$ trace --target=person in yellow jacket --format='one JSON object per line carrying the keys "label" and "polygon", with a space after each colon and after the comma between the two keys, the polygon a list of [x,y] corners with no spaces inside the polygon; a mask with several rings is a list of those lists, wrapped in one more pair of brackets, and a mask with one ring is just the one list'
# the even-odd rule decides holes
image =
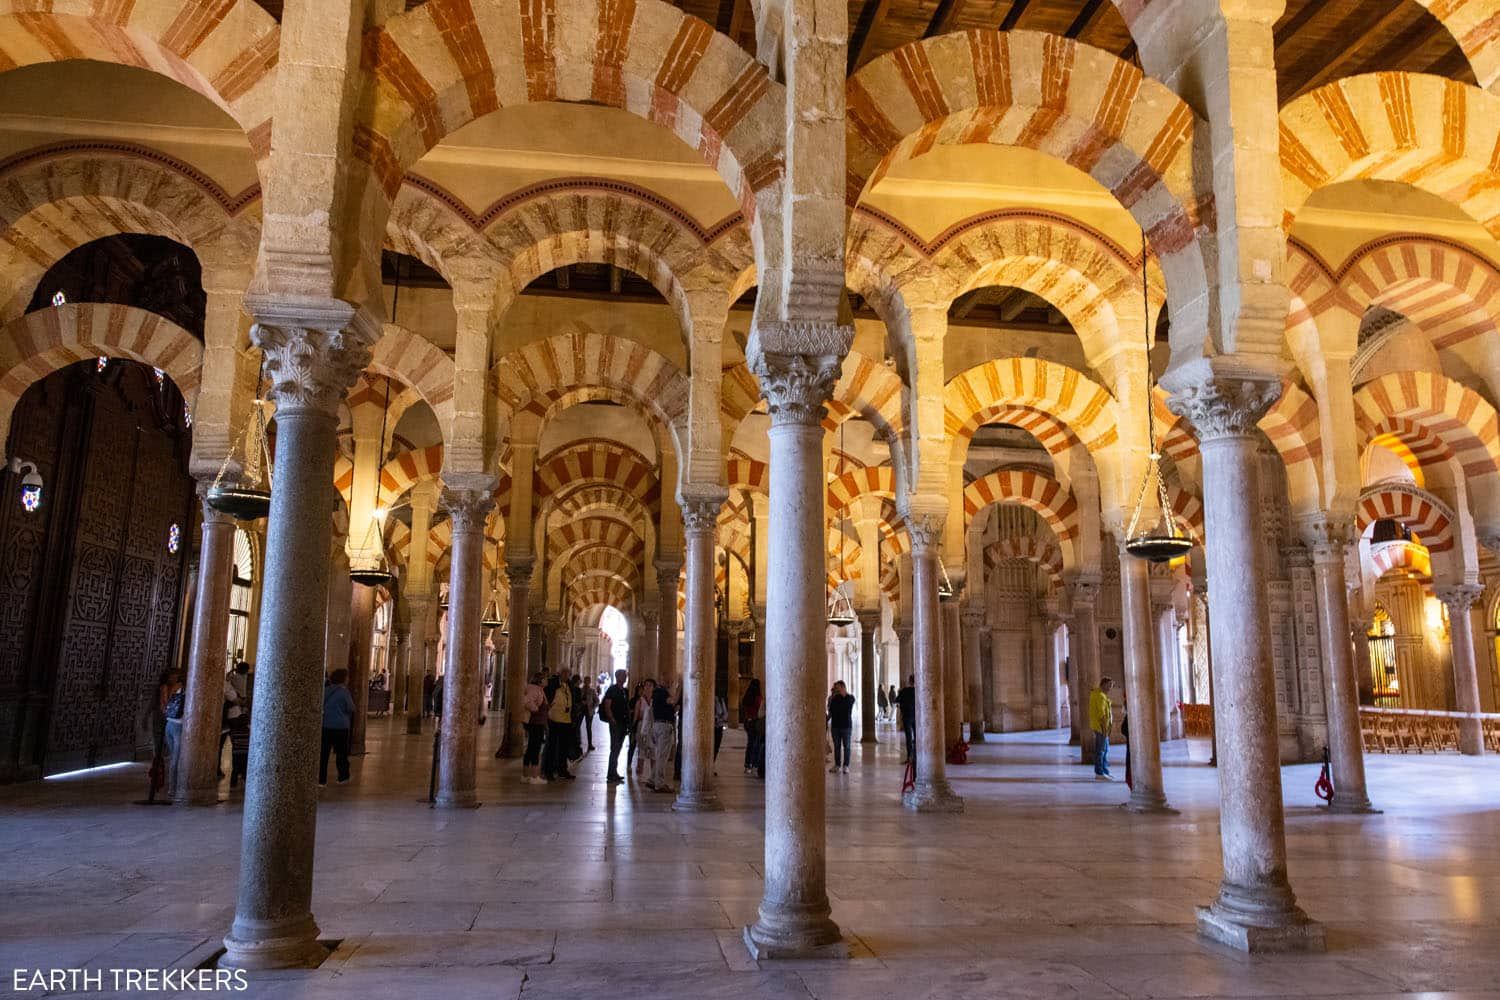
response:
{"label": "person in yellow jacket", "polygon": [[1089,723],[1095,739],[1095,774],[1097,780],[1112,780],[1108,765],[1109,735],[1113,727],[1113,708],[1109,693],[1113,684],[1112,678],[1103,677],[1097,688],[1091,693],[1089,701]]}

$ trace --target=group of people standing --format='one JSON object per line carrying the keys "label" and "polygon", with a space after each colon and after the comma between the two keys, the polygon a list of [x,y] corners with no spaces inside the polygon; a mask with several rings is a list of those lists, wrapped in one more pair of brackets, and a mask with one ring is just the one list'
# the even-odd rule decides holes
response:
{"label": "group of people standing", "polygon": [[521,712],[527,737],[522,762],[524,783],[537,784],[576,779],[569,766],[594,749],[592,719],[599,706],[599,695],[591,677],[576,677],[567,669],[555,674],[540,670],[532,676],[523,693]]}

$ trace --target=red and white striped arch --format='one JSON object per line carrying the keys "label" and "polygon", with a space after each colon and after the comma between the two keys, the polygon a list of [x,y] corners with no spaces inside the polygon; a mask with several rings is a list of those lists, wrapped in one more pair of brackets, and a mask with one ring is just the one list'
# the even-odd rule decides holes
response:
{"label": "red and white striped arch", "polygon": [[1360,249],[1346,265],[1340,286],[1360,315],[1371,306],[1381,306],[1404,316],[1424,331],[1438,350],[1454,347],[1475,338],[1497,339],[1496,317],[1500,314],[1500,269],[1466,247],[1433,238],[1404,237],[1376,242]]}
{"label": "red and white striped arch", "polygon": [[408,385],[417,392],[433,411],[440,427],[446,435],[450,430],[454,411],[455,369],[453,360],[429,340],[401,326],[387,323],[382,336],[373,347],[369,369]]}
{"label": "red and white striped arch", "polygon": [[1371,580],[1378,580],[1395,569],[1414,574],[1420,582],[1431,584],[1432,578],[1431,554],[1426,546],[1403,541],[1393,541],[1371,546],[1368,565]]}
{"label": "red and white striped arch", "polygon": [[391,18],[365,35],[364,65],[372,80],[373,96],[355,128],[355,153],[370,165],[388,200],[393,198],[406,171],[439,142],[465,124],[501,108],[536,102],[585,102],[623,109],[667,128],[692,147],[716,170],[752,218],[756,192],[775,184],[782,177],[783,88],[743,49],[702,21],[661,0],[435,0]]}
{"label": "red and white striped arch", "polygon": [[162,0],[148,4],[115,0],[0,0],[0,72],[37,63],[78,60],[114,63],[152,71],[176,81],[214,102],[231,116],[244,131],[258,160],[269,154],[281,26],[254,0]]}
{"label": "red and white striped arch", "polygon": [[[846,420],[858,417],[870,422],[878,434],[898,435],[904,426],[901,405],[904,382],[891,368],[857,351],[850,351],[844,359],[840,374],[827,405],[827,415],[823,422],[824,430],[833,430]],[[758,381],[742,361],[726,370],[721,383],[721,408],[726,429],[732,434],[750,412],[764,412]]]}
{"label": "red and white striped arch", "polygon": [[413,486],[421,481],[440,477],[442,469],[443,449],[442,445],[434,445],[426,448],[404,451],[385,464],[380,473],[382,490],[385,497],[393,500],[402,496]]}
{"label": "red and white striped arch", "polygon": [[617,485],[649,510],[656,511],[660,502],[660,482],[654,465],[633,449],[614,441],[605,439],[580,439],[558,448],[538,461],[535,474],[534,497],[538,504],[582,485]]}
{"label": "red and white striped arch", "polygon": [[965,487],[963,495],[965,523],[970,524],[985,509],[994,504],[1015,503],[1035,511],[1050,527],[1064,554],[1064,564],[1071,568],[1077,561],[1073,543],[1080,531],[1080,516],[1076,498],[1061,482],[1038,471],[1027,469],[1002,469],[979,478]]}
{"label": "red and white striped arch", "polygon": [[1179,308],[1208,299],[1206,276],[1197,234],[1202,209],[1211,203],[1210,169],[1194,169],[1195,135],[1207,134],[1189,107],[1165,86],[1107,52],[1054,35],[1024,31],[969,30],[908,44],[868,63],[847,82],[847,202],[853,206],[896,163],[913,158],[938,145],[984,143],[1025,147],[1049,154],[1090,175],[1112,193],[1146,230]]}
{"label": "red and white striped arch", "polygon": [[860,497],[873,496],[889,499],[895,498],[895,473],[890,465],[866,467],[850,470],[829,483],[826,492],[826,505],[829,512],[842,511]]}
{"label": "red and white striped arch", "polygon": [[1447,78],[1404,72],[1379,72],[1340,79],[1301,96],[1281,109],[1279,121],[1280,153],[1287,225],[1315,191],[1332,184],[1358,179],[1375,179],[1406,183],[1451,201],[1492,233],[1500,236],[1500,180],[1495,153],[1500,135],[1500,97]]}
{"label": "red and white striped arch", "polygon": [[200,382],[204,346],[186,330],[156,313],[120,304],[70,303],[28,313],[0,327],[0,447],[7,441],[11,415],[21,396],[32,384],[73,363],[104,357],[127,359],[162,369],[192,407]]}
{"label": "red and white striped arch", "polygon": [[1362,386],[1354,395],[1355,419],[1360,435],[1361,454],[1376,436],[1401,427],[1420,426],[1448,448],[1471,487],[1490,490],[1498,479],[1496,459],[1500,445],[1500,425],[1494,408],[1474,391],[1433,372],[1404,372],[1385,375]]}
{"label": "red and white striped arch", "polygon": [[598,514],[558,525],[548,534],[548,550],[554,560],[562,558],[571,552],[591,546],[600,547],[619,552],[631,561],[639,562],[644,558],[645,550],[644,540],[629,523],[615,518]]}
{"label": "red and white striped arch", "polygon": [[1067,428],[1095,458],[1118,441],[1118,425],[1115,401],[1109,392],[1075,369],[1040,358],[1010,358],[989,361],[963,372],[948,382],[945,391],[945,430],[953,442],[953,459],[961,460],[974,433],[1003,410],[1022,406],[1048,415]]}
{"label": "red and white striped arch", "polygon": [[1002,539],[986,547],[983,554],[986,569],[992,569],[998,562],[1010,560],[1023,560],[1035,563],[1048,578],[1050,589],[1056,589],[1062,585],[1064,565],[1061,550],[1053,539],[1038,535],[1027,535]]}
{"label": "red and white striped arch", "polygon": [[1388,519],[1399,522],[1415,535],[1432,554],[1453,550],[1456,542],[1452,511],[1434,497],[1417,488],[1400,484],[1384,483],[1367,489],[1361,493],[1356,509],[1356,528],[1362,535],[1375,521]]}
{"label": "red and white striped arch", "polygon": [[730,460],[727,464],[727,486],[732,491],[742,491],[764,495],[768,495],[769,487],[769,468],[767,464],[753,459],[738,457]]}

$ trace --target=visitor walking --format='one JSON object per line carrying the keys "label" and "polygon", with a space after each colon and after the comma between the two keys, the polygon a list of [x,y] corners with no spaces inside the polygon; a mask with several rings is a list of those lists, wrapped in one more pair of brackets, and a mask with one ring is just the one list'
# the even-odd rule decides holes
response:
{"label": "visitor walking", "polygon": [[543,777],[549,780],[572,780],[576,777],[569,770],[569,755],[576,730],[573,720],[573,707],[572,688],[564,671],[564,676],[553,678],[548,713],[547,743],[545,748],[546,760]]}
{"label": "visitor walking", "polygon": [[422,687],[422,717],[427,718],[433,716],[434,706],[434,695],[436,683],[432,670],[428,669],[424,676]]}
{"label": "visitor walking", "polygon": [[178,769],[183,726],[183,716],[185,708],[185,688],[182,673],[172,670],[158,693],[161,698],[163,722],[162,753],[164,764],[163,781],[169,796],[174,796],[178,785]]}
{"label": "visitor walking", "polygon": [[889,701],[887,696],[886,689],[882,686],[877,686],[877,720],[885,720],[887,716],[889,708]]}
{"label": "visitor walking", "polygon": [[640,695],[635,706],[635,726],[639,748],[639,759],[636,763],[637,776],[643,776],[648,787],[651,786],[655,763],[652,707],[656,686],[653,680],[647,679],[642,685]]}
{"label": "visitor walking", "polygon": [[[605,692],[600,702],[599,712],[601,720],[607,725],[610,743],[606,783],[617,784],[624,780],[618,769],[618,758],[630,727],[630,698],[626,687],[628,674],[623,668],[615,671],[615,682]],[[627,770],[629,765],[627,757]]]}
{"label": "visitor walking", "polygon": [[741,719],[747,734],[747,744],[744,763],[746,774],[754,774],[763,779],[765,774],[765,724],[763,715],[764,707],[760,679],[751,677],[741,700]]}
{"label": "visitor walking", "polygon": [[1109,693],[1113,685],[1112,677],[1103,677],[1089,698],[1089,725],[1094,735],[1095,745],[1095,760],[1094,769],[1096,780],[1113,780],[1108,765],[1109,735],[1113,726],[1113,707]]}
{"label": "visitor walking", "polygon": [[583,684],[583,714],[588,752],[593,752],[594,748],[593,735],[593,718],[600,708],[600,696],[593,677],[584,677]]}
{"label": "visitor walking", "polygon": [[897,711],[898,689],[895,683],[889,685],[888,700],[888,719],[894,719]]}
{"label": "visitor walking", "polygon": [[663,684],[655,688],[651,704],[654,765],[651,786],[657,792],[668,793],[673,791],[669,775],[674,755],[678,698]]}
{"label": "visitor walking", "polygon": [[356,709],[355,701],[346,686],[348,671],[344,668],[338,668],[331,674],[323,694],[322,739],[319,770],[319,786],[326,786],[328,775],[328,762],[330,751],[336,755],[338,783],[343,784],[350,780],[350,737],[352,722]]}
{"label": "visitor walking", "polygon": [[247,775],[250,740],[250,719],[248,713],[243,713],[230,723],[231,769],[229,787],[232,792],[239,783],[244,782]]}
{"label": "visitor walking", "polygon": [[[714,704],[714,726],[713,757],[715,764],[720,750],[724,731],[727,725],[728,717],[727,703],[722,693],[716,692]],[[716,768],[713,773],[717,774]]]}
{"label": "visitor walking", "polygon": [[899,722],[903,732],[906,756],[903,763],[909,763],[915,758],[916,692],[913,675],[909,675],[905,685],[896,695],[894,699],[898,712]]}
{"label": "visitor walking", "polygon": [[522,714],[526,736],[526,743],[523,754],[523,783],[534,784],[546,784],[545,779],[541,775],[541,755],[547,727],[547,698],[541,685],[542,675],[538,672],[531,676],[523,692],[522,701]]}
{"label": "visitor walking", "polygon": [[843,681],[835,681],[827,705],[827,719],[832,734],[833,750],[833,764],[828,773],[847,773],[851,753],[852,737],[852,714],[856,699],[849,693]]}

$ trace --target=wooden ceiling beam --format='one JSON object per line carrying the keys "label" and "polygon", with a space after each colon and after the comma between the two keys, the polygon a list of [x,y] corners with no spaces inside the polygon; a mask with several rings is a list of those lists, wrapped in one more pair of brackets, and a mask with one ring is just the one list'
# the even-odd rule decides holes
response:
{"label": "wooden ceiling beam", "polygon": [[[1295,92],[1285,103],[1332,80],[1348,75],[1346,69],[1352,62],[1361,61],[1368,65],[1385,66],[1379,58],[1369,56],[1367,46],[1371,40],[1403,20],[1410,12],[1404,4],[1399,2],[1369,22],[1353,38],[1341,43],[1336,53],[1329,53],[1329,58],[1319,57],[1321,65],[1310,77],[1299,84]],[[1404,40],[1410,29],[1399,36],[1397,41]],[[1392,46],[1388,46],[1379,54],[1384,55]]]}
{"label": "wooden ceiling beam", "polygon": [[949,32],[952,25],[964,8],[965,0],[940,0],[938,5],[924,33],[922,38],[932,38]]}
{"label": "wooden ceiling beam", "polygon": [[1010,31],[1015,29],[1029,6],[1030,0],[1012,0],[1011,5],[1001,23],[1000,31]]}
{"label": "wooden ceiling beam", "polygon": [[1102,7],[1104,0],[1088,0],[1070,25],[1065,34],[1069,39],[1078,39],[1090,26]]}
{"label": "wooden ceiling beam", "polygon": [[1274,33],[1274,45],[1279,48],[1298,32],[1320,15],[1334,8],[1330,0],[1309,0],[1292,17],[1283,21],[1276,26]]}
{"label": "wooden ceiling beam", "polygon": [[849,39],[847,72],[852,75],[864,61],[864,55],[876,31],[883,22],[889,9],[890,0],[866,0],[862,8],[854,30]]}
{"label": "wooden ceiling beam", "polygon": [[715,30],[719,33],[729,35],[734,16],[734,11],[736,4],[736,0],[719,0],[715,23]]}

